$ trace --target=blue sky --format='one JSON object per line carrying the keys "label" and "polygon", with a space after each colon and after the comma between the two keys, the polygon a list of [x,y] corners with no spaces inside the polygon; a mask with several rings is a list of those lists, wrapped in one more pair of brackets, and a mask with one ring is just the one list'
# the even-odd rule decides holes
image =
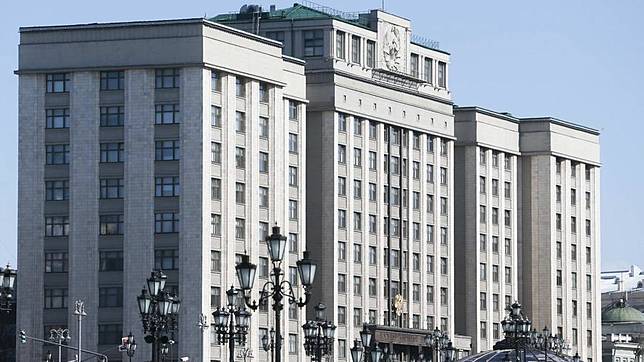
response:
{"label": "blue sky", "polygon": [[[414,33],[440,41],[441,48],[451,53],[450,84],[455,103],[461,105],[478,105],[498,111],[508,111],[517,116],[550,115],[601,130],[602,158],[602,267],[606,269],[622,268],[630,264],[643,264],[644,238],[635,226],[642,222],[644,168],[638,166],[644,159],[644,143],[641,139],[644,129],[640,107],[644,100],[644,24],[640,19],[644,11],[644,2],[633,0],[609,1],[587,0],[495,1],[385,1],[386,10],[411,20]],[[3,6],[5,16],[0,24],[0,100],[4,127],[0,135],[0,201],[0,263],[16,261],[17,157],[17,77],[12,73],[17,67],[18,30],[19,26],[198,17],[237,10],[244,3],[236,1],[113,1],[31,1],[6,1]],[[381,0],[359,1],[318,0],[321,4],[345,11],[360,11],[380,7]],[[291,1],[257,2],[267,8],[270,3],[280,7],[291,6]]]}

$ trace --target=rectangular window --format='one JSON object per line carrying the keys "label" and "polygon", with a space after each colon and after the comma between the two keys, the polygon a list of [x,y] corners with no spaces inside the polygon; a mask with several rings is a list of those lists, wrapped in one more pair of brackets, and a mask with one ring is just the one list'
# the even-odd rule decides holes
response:
{"label": "rectangular window", "polygon": [[358,200],[362,198],[362,182],[359,180],[354,180],[354,190],[353,195],[354,193],[354,199],[356,199]]}
{"label": "rectangular window", "polygon": [[124,125],[124,106],[105,106],[100,108],[100,127],[120,127]]}
{"label": "rectangular window", "polygon": [[352,63],[359,64],[361,64],[361,38],[357,36],[353,35],[351,38],[351,58]]}
{"label": "rectangular window", "polygon": [[297,254],[299,241],[298,240],[298,234],[294,233],[289,233],[288,239],[289,247],[289,253],[293,254]]}
{"label": "rectangular window", "polygon": [[341,261],[346,261],[346,244],[347,243],[340,241],[338,243],[338,260]]}
{"label": "rectangular window", "polygon": [[266,222],[259,222],[259,238],[260,242],[265,241],[267,238],[269,234],[269,224]]}
{"label": "rectangular window", "polygon": [[440,200],[440,211],[441,215],[446,216],[448,213],[448,207],[447,198],[443,197],[441,197]]}
{"label": "rectangular window", "polygon": [[359,136],[363,135],[362,134],[362,119],[358,118],[359,117],[354,117],[354,135]]}
{"label": "rectangular window", "polygon": [[99,251],[99,271],[123,271],[123,251]]}
{"label": "rectangular window", "polygon": [[246,129],[246,119],[245,114],[244,112],[236,111],[236,118],[235,129],[237,133],[245,133]]}
{"label": "rectangular window", "polygon": [[211,236],[221,236],[221,227],[222,223],[221,219],[221,215],[217,214],[211,214]]}
{"label": "rectangular window", "polygon": [[[265,152],[260,152],[259,155],[259,172],[262,173],[268,173],[269,171],[269,154]],[[244,167],[239,167],[242,168]]]}
{"label": "rectangular window", "polygon": [[288,100],[289,112],[289,120],[293,121],[297,121],[299,118],[299,110],[298,103],[292,100]]}
{"label": "rectangular window", "polygon": [[297,335],[295,334],[289,334],[288,346],[289,350],[289,354],[296,355],[297,353],[297,345],[298,347]]}
{"label": "rectangular window", "polygon": [[498,197],[499,195],[499,180],[497,179],[492,179],[492,195]]}
{"label": "rectangular window", "polygon": [[123,307],[123,292],[122,288],[118,287],[100,287],[99,290],[99,308],[110,307]]}
{"label": "rectangular window", "polygon": [[159,161],[180,160],[180,140],[165,140],[163,141],[155,141],[155,160]]}
{"label": "rectangular window", "polygon": [[124,161],[124,142],[118,142],[116,143],[100,143],[100,163],[116,163]]}
{"label": "rectangular window", "polygon": [[245,204],[246,199],[245,194],[245,185],[246,184],[237,182],[236,184],[236,188],[235,199],[237,204],[241,204],[241,205]]}
{"label": "rectangular window", "polygon": [[215,106],[211,106],[211,126],[217,128],[221,128],[222,126],[222,112],[221,107]]}
{"label": "rectangular window", "polygon": [[376,140],[377,138],[377,124],[374,122],[373,121],[369,121],[369,138],[372,140]]}
{"label": "rectangular window", "polygon": [[221,272],[221,252],[219,251],[211,250],[211,272]]}
{"label": "rectangular window", "polygon": [[236,93],[236,97],[243,98],[245,98],[246,92],[246,79],[240,76],[236,76],[235,79]]}
{"label": "rectangular window", "polygon": [[346,146],[344,145],[338,145],[338,162],[342,164],[345,164],[346,162]]}
{"label": "rectangular window", "polygon": [[376,49],[375,51],[376,46],[375,42],[370,40],[367,40],[366,45],[366,66],[372,68],[376,67],[375,66],[375,55]]}
{"label": "rectangular window", "polygon": [[259,82],[259,101],[263,103],[268,103],[269,101],[269,87],[267,83],[263,82]]}
{"label": "rectangular window", "polygon": [[46,75],[46,89],[47,93],[61,93],[69,91],[69,85],[70,81],[68,73],[51,73]]}
{"label": "rectangular window", "polygon": [[339,176],[338,179],[338,195],[341,196],[346,196],[346,178],[344,177]]}
{"label": "rectangular window", "polygon": [[69,180],[53,180],[51,181],[45,181],[46,201],[54,201],[69,200]]}
{"label": "rectangular window", "polygon": [[122,90],[124,87],[124,71],[101,71],[100,74],[100,90]]}
{"label": "rectangular window", "polygon": [[265,35],[268,38],[273,40],[278,41],[283,43],[285,39],[285,35],[284,31],[267,31]]}
{"label": "rectangular window", "polygon": [[221,75],[221,73],[215,70],[211,70],[211,91],[214,92],[221,92],[222,88]]}
{"label": "rectangular window", "polygon": [[215,142],[211,142],[211,162],[217,164],[221,164],[221,143]]}
{"label": "rectangular window", "polygon": [[511,267],[505,267],[505,284],[511,284],[512,280],[512,271]]}
{"label": "rectangular window", "polygon": [[356,296],[361,296],[362,294],[362,278],[359,276],[354,276],[353,279],[353,294]]}
{"label": "rectangular window", "polygon": [[239,240],[244,240],[245,238],[245,219],[240,218],[236,218],[235,221],[235,238]]}
{"label": "rectangular window", "polygon": [[346,293],[346,275],[344,274],[338,274],[338,292],[341,293]]}
{"label": "rectangular window", "polygon": [[241,147],[236,147],[235,152],[235,158],[236,168],[241,169],[245,169],[245,149]]}
{"label": "rectangular window", "polygon": [[419,55],[417,54],[411,53],[410,60],[410,75],[415,78],[419,78]]}
{"label": "rectangular window", "polygon": [[179,69],[175,68],[168,68],[164,69],[155,69],[155,88],[159,89],[160,88],[179,88]]}
{"label": "rectangular window", "polygon": [[[210,304],[211,308],[216,308],[220,306],[221,304],[221,289],[218,287],[211,287],[211,293]],[[213,330],[215,330],[214,327]]]}
{"label": "rectangular window", "polygon": [[505,227],[511,227],[512,223],[511,212],[510,210],[504,210],[504,223]]}
{"label": "rectangular window", "polygon": [[221,179],[215,178],[211,178],[211,199],[214,200],[221,200]]}
{"label": "rectangular window", "polygon": [[297,154],[298,152],[298,136],[297,134],[289,133],[289,152]]}
{"label": "rectangular window", "polygon": [[305,57],[323,56],[324,40],[324,35],[323,30],[319,29],[315,30],[307,30],[303,31],[303,43],[304,47],[303,52]]}
{"label": "rectangular window", "polygon": [[289,200],[289,209],[288,207],[289,215],[289,219],[292,220],[298,220],[298,202],[295,200]]}
{"label": "rectangular window", "polygon": [[338,113],[338,131],[342,132],[346,132],[347,125],[346,122],[347,115],[342,113]]}
{"label": "rectangular window", "polygon": [[432,84],[433,82],[433,60],[430,58],[424,58],[424,65],[423,78],[427,83]]}
{"label": "rectangular window", "polygon": [[69,128],[69,108],[55,108],[51,109],[46,109],[46,128],[51,129]]}
{"label": "rectangular window", "polygon": [[442,88],[446,88],[446,63],[444,62],[439,61],[438,64],[437,78],[438,80],[438,86]]}
{"label": "rectangular window", "polygon": [[[434,286],[428,285],[426,289],[426,299],[427,303],[432,304],[434,303],[434,297],[435,299],[434,292]],[[428,323],[428,328],[431,325],[433,325],[433,323],[429,324]]]}
{"label": "rectangular window", "polygon": [[68,252],[45,252],[45,273],[62,273],[68,271]]}
{"label": "rectangular window", "polygon": [[267,139],[269,136],[269,119],[266,117],[261,117],[260,115],[259,120],[259,137],[262,138]]}
{"label": "rectangular window", "polygon": [[45,288],[44,293],[44,309],[62,309],[67,307],[68,291],[66,288]]}
{"label": "rectangular window", "polygon": [[346,229],[346,210],[340,210],[342,209],[338,210],[338,228],[344,229],[345,227]]}
{"label": "rectangular window", "polygon": [[293,166],[289,166],[289,186],[298,187],[298,168]]}
{"label": "rectangular window", "polygon": [[440,184],[443,186],[447,186],[447,169],[442,167],[440,169]]}
{"label": "rectangular window", "polygon": [[124,230],[123,217],[122,213],[115,215],[99,215],[100,228],[99,229],[100,235],[122,235]]}
{"label": "rectangular window", "polygon": [[64,236],[68,236],[69,232],[69,216],[49,216],[45,218],[45,236],[50,237]]}
{"label": "rectangular window", "polygon": [[361,163],[362,158],[361,155],[362,157],[361,149],[359,148],[354,148],[353,156],[354,162],[353,161],[354,167],[361,167],[362,161]]}
{"label": "rectangular window", "polygon": [[179,232],[179,217],[178,213],[172,212],[165,212],[161,213],[155,213],[155,233],[175,233]]}
{"label": "rectangular window", "polygon": [[46,165],[56,165],[69,164],[69,144],[56,144],[54,145],[46,145]]}
{"label": "rectangular window", "polygon": [[336,34],[336,58],[338,58],[344,60],[346,59],[345,52],[345,33],[341,31],[337,31]]}
{"label": "rectangular window", "polygon": [[155,269],[166,270],[178,270],[178,250],[174,249],[165,249],[163,250],[155,250]]}

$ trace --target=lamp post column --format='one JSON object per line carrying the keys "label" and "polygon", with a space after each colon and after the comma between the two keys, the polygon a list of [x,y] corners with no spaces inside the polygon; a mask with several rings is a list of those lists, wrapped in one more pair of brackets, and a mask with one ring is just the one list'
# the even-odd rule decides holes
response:
{"label": "lamp post column", "polygon": [[275,330],[276,334],[275,343],[275,355],[274,362],[281,362],[281,350],[282,344],[281,327],[282,293],[281,289],[280,280],[281,268],[277,267],[274,267],[274,284],[277,289],[273,296],[274,302],[273,308],[275,312],[275,319],[276,323]]}

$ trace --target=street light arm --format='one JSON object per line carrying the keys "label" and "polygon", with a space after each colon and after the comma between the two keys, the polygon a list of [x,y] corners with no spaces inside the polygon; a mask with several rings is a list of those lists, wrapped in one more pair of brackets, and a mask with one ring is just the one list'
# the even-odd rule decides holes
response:
{"label": "street light arm", "polygon": [[268,302],[269,298],[273,297],[277,291],[277,289],[273,281],[269,281],[265,282],[260,293],[260,298],[256,301],[251,302],[251,298],[250,291],[243,291],[244,302],[247,307],[254,311],[256,311],[263,302]]}
{"label": "street light arm", "polygon": [[287,280],[283,280],[279,286],[288,292],[282,294],[288,299],[290,304],[296,304],[300,309],[309,303],[311,293],[308,287],[304,287],[304,294],[305,298],[300,297],[296,296],[291,282]]}

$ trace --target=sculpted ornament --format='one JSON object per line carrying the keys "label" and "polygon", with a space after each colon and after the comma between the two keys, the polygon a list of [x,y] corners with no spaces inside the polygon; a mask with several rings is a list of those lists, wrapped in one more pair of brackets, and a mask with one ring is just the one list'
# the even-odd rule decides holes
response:
{"label": "sculpted ornament", "polygon": [[394,311],[397,316],[399,316],[402,314],[404,306],[404,300],[402,294],[398,294],[394,296],[393,305]]}
{"label": "sculpted ornament", "polygon": [[401,36],[400,31],[396,26],[391,26],[387,32],[384,35],[383,44],[384,42],[383,51],[383,55],[384,61],[388,69],[394,71],[399,71],[401,66],[402,57],[401,50]]}

